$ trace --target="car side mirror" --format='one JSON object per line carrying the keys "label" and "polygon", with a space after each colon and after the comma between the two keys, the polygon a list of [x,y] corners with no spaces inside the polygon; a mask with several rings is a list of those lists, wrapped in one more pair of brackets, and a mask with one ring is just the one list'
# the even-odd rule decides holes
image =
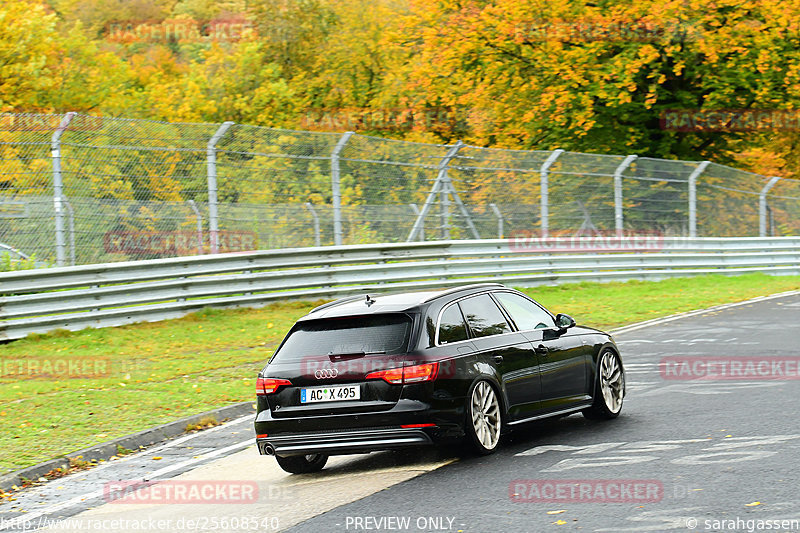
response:
{"label": "car side mirror", "polygon": [[555,318],[556,326],[561,329],[565,330],[575,326],[576,324],[575,320],[567,314],[558,313]]}

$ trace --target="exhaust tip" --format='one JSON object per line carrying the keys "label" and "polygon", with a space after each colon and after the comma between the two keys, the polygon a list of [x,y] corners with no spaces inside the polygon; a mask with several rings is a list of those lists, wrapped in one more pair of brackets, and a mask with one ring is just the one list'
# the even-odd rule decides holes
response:
{"label": "exhaust tip", "polygon": [[264,450],[267,455],[273,456],[275,455],[275,451],[274,447],[270,444],[268,444],[264,446]]}

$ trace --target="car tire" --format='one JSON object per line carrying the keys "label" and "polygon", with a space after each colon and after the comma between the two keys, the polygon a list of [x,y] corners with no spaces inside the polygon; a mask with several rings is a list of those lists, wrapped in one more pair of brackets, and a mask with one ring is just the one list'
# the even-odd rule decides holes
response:
{"label": "car tire", "polygon": [[275,456],[280,467],[285,471],[294,474],[301,474],[317,472],[323,469],[329,457],[323,454],[312,454],[308,455],[302,455],[285,457]]}
{"label": "car tire", "polygon": [[619,356],[613,350],[604,349],[598,358],[594,395],[594,400],[592,406],[581,411],[585,418],[592,420],[606,420],[618,417],[622,409],[625,386],[625,377]]}
{"label": "car tire", "polygon": [[472,387],[468,395],[465,425],[466,441],[470,450],[480,455],[487,455],[495,452],[498,447],[503,426],[503,420],[500,401],[495,388],[487,380],[479,380]]}

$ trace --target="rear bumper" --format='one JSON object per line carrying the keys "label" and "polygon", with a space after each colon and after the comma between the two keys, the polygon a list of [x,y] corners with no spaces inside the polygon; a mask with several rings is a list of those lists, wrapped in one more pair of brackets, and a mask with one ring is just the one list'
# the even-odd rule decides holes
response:
{"label": "rear bumper", "polygon": [[259,453],[263,455],[275,455],[286,456],[319,453],[328,455],[360,453],[419,445],[430,445],[434,443],[429,435],[421,429],[415,428],[387,428],[383,429],[359,430],[344,430],[335,432],[286,434],[274,437],[256,438]]}

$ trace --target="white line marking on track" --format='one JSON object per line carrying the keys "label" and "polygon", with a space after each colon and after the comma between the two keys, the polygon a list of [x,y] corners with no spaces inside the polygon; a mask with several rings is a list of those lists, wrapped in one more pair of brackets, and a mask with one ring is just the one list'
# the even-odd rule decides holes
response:
{"label": "white line marking on track", "polygon": [[658,325],[681,319],[695,316],[710,312],[715,312],[741,306],[746,306],[755,303],[790,296],[800,295],[800,291],[796,290],[765,296],[763,296],[740,302],[736,302],[672,315],[666,317],[649,320],[610,330],[613,335],[634,331],[645,327]]}
{"label": "white line marking on track", "polygon": [[[5,521],[5,529],[13,529],[42,516],[51,514],[90,499],[102,497],[104,493],[102,489],[95,490],[34,512],[27,513],[23,516]],[[256,444],[252,438],[202,455],[196,458],[188,459],[178,463],[162,468],[151,473],[147,478],[151,481],[158,477],[196,463],[204,462],[215,457]],[[196,434],[183,437],[154,449],[148,452],[160,450],[177,445],[206,432],[201,432]],[[211,431],[242,421],[239,419],[208,430]]]}

